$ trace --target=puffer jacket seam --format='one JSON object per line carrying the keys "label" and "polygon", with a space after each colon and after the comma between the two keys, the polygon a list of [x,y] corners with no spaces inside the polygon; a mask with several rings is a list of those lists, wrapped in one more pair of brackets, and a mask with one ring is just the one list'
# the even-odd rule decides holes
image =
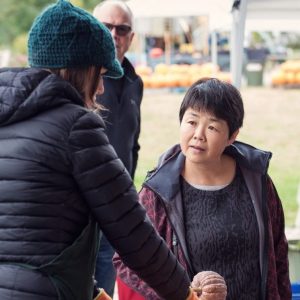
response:
{"label": "puffer jacket seam", "polygon": [[[67,139],[67,144],[69,145],[70,136],[73,130],[73,129],[79,120],[89,112],[87,111],[83,111],[74,121],[71,127],[70,128],[69,132],[67,134],[68,138]],[[69,157],[71,157],[72,156],[70,152],[70,147],[67,147],[66,152],[67,150],[68,156]],[[72,170],[72,174],[73,172],[73,165],[71,166]]]}

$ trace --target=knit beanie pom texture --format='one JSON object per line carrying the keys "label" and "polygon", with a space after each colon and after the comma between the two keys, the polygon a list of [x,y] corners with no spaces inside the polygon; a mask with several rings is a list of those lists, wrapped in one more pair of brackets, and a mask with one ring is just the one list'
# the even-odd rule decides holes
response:
{"label": "knit beanie pom texture", "polygon": [[58,0],[56,4],[50,6],[43,11],[35,20],[29,32],[28,47],[28,58],[30,67],[53,68],[73,68],[93,66],[102,67],[107,69],[105,76],[117,78],[121,77],[123,73],[122,67],[116,57],[116,53],[114,43],[111,35],[108,29],[94,17],[83,9],[73,6],[68,0]]}

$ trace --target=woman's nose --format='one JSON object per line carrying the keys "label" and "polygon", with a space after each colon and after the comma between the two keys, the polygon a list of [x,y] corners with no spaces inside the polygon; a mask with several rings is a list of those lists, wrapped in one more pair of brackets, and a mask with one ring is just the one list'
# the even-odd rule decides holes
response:
{"label": "woman's nose", "polygon": [[101,78],[98,85],[96,93],[98,95],[102,95],[104,92],[104,86],[102,76]]}
{"label": "woman's nose", "polygon": [[199,125],[195,128],[194,137],[193,137],[194,139],[205,140],[205,134],[203,126]]}

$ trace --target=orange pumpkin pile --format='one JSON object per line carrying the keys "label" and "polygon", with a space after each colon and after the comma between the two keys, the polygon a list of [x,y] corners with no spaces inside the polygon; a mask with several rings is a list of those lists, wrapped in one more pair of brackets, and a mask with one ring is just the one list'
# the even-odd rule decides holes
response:
{"label": "orange pumpkin pile", "polygon": [[155,66],[153,71],[149,66],[142,65],[136,66],[136,72],[141,76],[144,83],[144,88],[166,88],[187,87],[191,86],[194,82],[201,78],[206,77],[215,77],[228,82],[231,82],[230,74],[226,72],[221,72],[219,67],[211,63],[205,63],[201,65],[191,64],[193,65],[177,64],[173,64],[169,65],[161,63]]}
{"label": "orange pumpkin pile", "polygon": [[300,87],[300,60],[287,60],[286,62],[282,63],[279,67],[273,74],[271,78],[271,82],[273,86],[298,87]]}

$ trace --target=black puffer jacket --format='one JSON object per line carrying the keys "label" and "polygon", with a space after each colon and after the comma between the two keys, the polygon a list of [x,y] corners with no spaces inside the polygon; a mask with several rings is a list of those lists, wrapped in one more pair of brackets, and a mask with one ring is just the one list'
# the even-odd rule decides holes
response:
{"label": "black puffer jacket", "polygon": [[[23,265],[36,266],[46,264],[74,242],[88,222],[91,213],[113,246],[121,256],[126,264],[134,269],[167,299],[178,300],[186,299],[189,282],[187,275],[156,234],[145,215],[144,209],[138,204],[136,192],[129,175],[111,147],[104,132],[102,120],[98,115],[84,108],[81,97],[69,83],[44,70],[32,69],[0,70],[0,300],[20,299],[41,300],[57,299],[57,294],[48,278],[40,272],[24,268]],[[85,276],[81,270],[76,270],[81,277]]]}

